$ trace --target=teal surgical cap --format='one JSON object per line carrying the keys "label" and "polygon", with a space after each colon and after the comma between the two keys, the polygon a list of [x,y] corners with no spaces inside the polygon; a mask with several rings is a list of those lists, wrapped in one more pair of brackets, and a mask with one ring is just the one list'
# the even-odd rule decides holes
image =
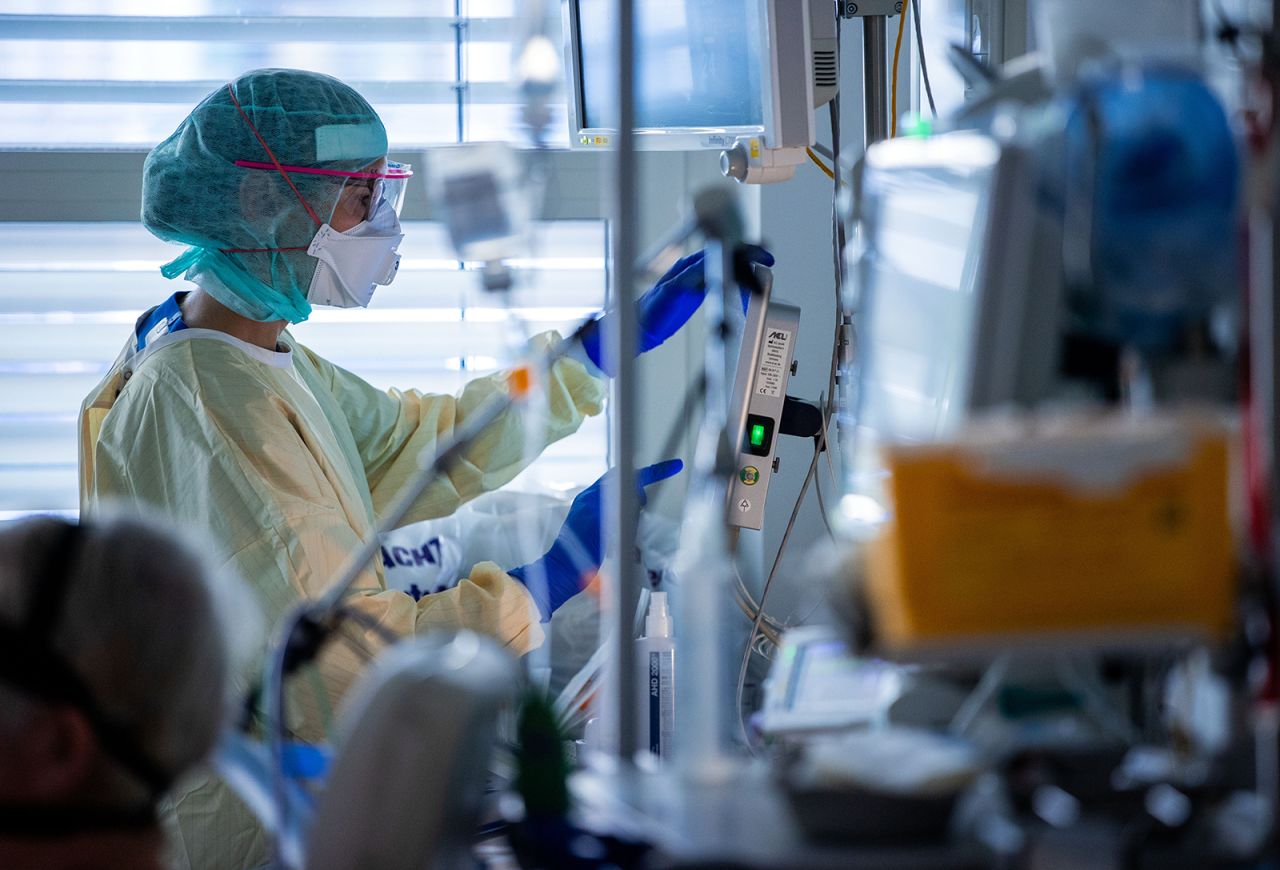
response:
{"label": "teal surgical cap", "polygon": [[207,95],[167,140],[154,147],[145,161],[142,200],[142,224],[157,237],[190,246],[183,254],[160,269],[167,278],[184,275],[233,311],[257,321],[304,321],[312,309],[305,297],[318,261],[305,252],[322,221],[329,222],[346,178],[339,175],[291,173],[235,165],[237,161],[280,165],[357,172],[387,155],[386,128],[366,100],[348,85],[323,74],[296,70],[269,69],[250,72]]}

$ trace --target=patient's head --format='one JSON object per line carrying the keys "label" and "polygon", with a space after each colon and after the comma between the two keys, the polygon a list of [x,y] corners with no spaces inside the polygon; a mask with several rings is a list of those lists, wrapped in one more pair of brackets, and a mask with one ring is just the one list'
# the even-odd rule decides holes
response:
{"label": "patient's head", "polygon": [[230,665],[227,619],[202,560],[169,531],[134,519],[110,519],[78,525],[49,517],[0,526],[0,805],[31,810],[86,809],[149,811],[178,776],[208,756],[226,719]]}

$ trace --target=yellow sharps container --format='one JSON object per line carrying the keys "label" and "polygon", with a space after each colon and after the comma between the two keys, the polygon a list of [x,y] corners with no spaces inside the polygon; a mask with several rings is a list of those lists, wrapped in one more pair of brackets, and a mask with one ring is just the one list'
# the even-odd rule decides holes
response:
{"label": "yellow sharps container", "polygon": [[1228,506],[1229,428],[1204,415],[1138,420],[1128,418],[984,427],[951,442],[886,449],[892,517],[867,558],[866,586],[881,641],[888,650],[938,646],[1005,644],[1018,639],[1049,644],[1056,638],[1123,642],[1171,634],[1219,637],[1229,629],[1235,597],[1235,560]]}

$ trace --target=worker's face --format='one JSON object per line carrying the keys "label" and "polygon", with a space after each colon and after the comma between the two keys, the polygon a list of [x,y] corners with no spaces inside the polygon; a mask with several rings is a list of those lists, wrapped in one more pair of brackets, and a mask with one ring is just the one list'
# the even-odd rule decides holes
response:
{"label": "worker's face", "polygon": [[[375,204],[374,195],[378,179],[370,178],[349,178],[344,186],[329,221],[329,225],[338,232],[346,232],[368,218]],[[385,172],[387,164],[387,159],[383,158],[362,168],[360,172]]]}

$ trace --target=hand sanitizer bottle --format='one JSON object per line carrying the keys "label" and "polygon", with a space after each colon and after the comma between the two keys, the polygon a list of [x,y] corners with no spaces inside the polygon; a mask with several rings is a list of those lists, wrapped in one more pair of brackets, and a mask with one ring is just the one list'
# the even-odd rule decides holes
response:
{"label": "hand sanitizer bottle", "polygon": [[671,755],[675,715],[675,644],[666,592],[651,592],[650,602],[645,624],[645,635],[637,640],[637,665],[640,669],[638,682],[644,697],[639,707],[641,719],[640,728],[650,752],[659,758],[666,759]]}

